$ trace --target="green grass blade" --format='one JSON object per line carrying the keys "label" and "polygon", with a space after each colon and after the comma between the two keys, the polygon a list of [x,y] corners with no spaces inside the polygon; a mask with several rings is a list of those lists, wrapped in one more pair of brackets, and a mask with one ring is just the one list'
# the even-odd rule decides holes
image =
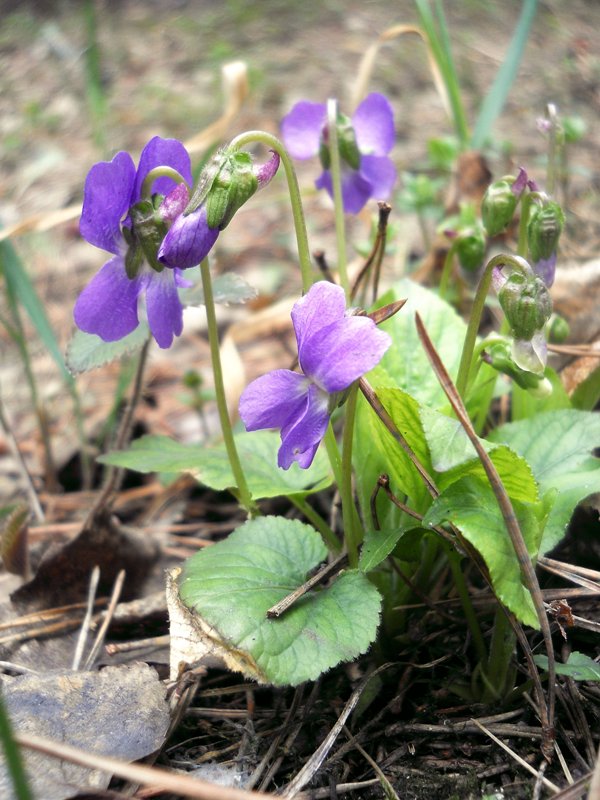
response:
{"label": "green grass blade", "polygon": [[73,380],[66,367],[64,359],[47,317],[43,304],[40,300],[19,256],[11,243],[7,240],[0,242],[0,272],[4,275],[9,292],[15,297],[28,314],[42,342],[55,361],[66,383],[70,386]]}
{"label": "green grass blade", "polygon": [[537,0],[524,0],[520,17],[505,58],[497,73],[495,80],[486,97],[479,114],[470,144],[473,149],[480,149],[484,144],[496,119],[503,107],[518,70],[537,8]]}
{"label": "green grass blade", "polygon": [[24,768],[20,750],[14,740],[12,732],[12,728],[9,720],[4,701],[0,694],[0,738],[4,751],[7,765],[10,776],[12,780],[14,795],[17,800],[33,800],[33,796],[29,788]]}

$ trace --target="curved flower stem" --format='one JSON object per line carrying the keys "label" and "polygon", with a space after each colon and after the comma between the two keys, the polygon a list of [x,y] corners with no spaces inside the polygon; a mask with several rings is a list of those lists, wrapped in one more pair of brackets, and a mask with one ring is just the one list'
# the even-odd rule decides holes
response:
{"label": "curved flower stem", "polygon": [[468,382],[475,345],[481,319],[492,277],[493,270],[504,265],[508,265],[525,274],[530,268],[524,260],[507,254],[499,254],[491,259],[487,264],[477,289],[465,337],[456,383],[456,387],[460,395],[464,400]]}
{"label": "curved flower stem", "polygon": [[232,149],[238,150],[247,145],[254,143],[260,143],[274,151],[279,155],[284,168],[289,192],[298,250],[304,292],[308,291],[313,282],[313,272],[303,208],[296,174],[290,157],[282,142],[276,137],[264,131],[249,131],[235,137],[228,146]]}
{"label": "curved flower stem", "polygon": [[144,179],[141,189],[141,197],[144,199],[149,199],[151,195],[151,189],[155,180],[162,177],[170,178],[177,184],[185,184],[189,191],[190,188],[187,182],[179,172],[173,168],[165,165],[156,167],[149,171]]}
{"label": "curved flower stem", "polygon": [[249,490],[237,450],[227,407],[219,345],[218,332],[213,291],[208,260],[206,257],[200,265],[205,307],[206,311],[208,332],[216,400],[222,432],[230,464],[236,483],[240,504],[248,513],[251,517],[257,514],[258,510]]}
{"label": "curved flower stem", "polygon": [[334,205],[336,236],[338,259],[338,271],[340,283],[346,294],[347,302],[350,298],[350,288],[347,270],[347,261],[345,231],[345,222],[341,181],[341,161],[338,143],[337,126],[337,103],[335,99],[329,99],[327,103],[327,116],[329,145],[331,160],[331,170],[334,200]]}
{"label": "curved flower stem", "polygon": [[316,530],[320,532],[326,546],[333,552],[339,552],[340,548],[340,543],[331,528],[322,516],[302,497],[298,495],[289,495],[288,498],[293,505],[306,517]]}
{"label": "curved flower stem", "polygon": [[346,415],[344,422],[344,428],[342,444],[341,481],[339,487],[342,503],[342,512],[344,528],[344,536],[347,548],[350,568],[356,568],[358,563],[358,548],[362,540],[361,532],[357,523],[356,508],[354,504],[352,485],[352,448],[357,401],[358,383],[355,383],[351,388],[345,404]]}

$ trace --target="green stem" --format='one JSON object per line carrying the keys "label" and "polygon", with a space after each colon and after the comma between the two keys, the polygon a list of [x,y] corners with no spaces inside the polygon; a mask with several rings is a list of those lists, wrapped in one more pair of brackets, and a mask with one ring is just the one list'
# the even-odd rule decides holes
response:
{"label": "green stem", "polygon": [[480,323],[491,281],[494,268],[508,265],[527,275],[531,271],[529,265],[520,258],[505,254],[499,254],[488,262],[477,288],[465,337],[456,383],[456,388],[464,401]]}
{"label": "green stem", "polygon": [[266,132],[260,131],[250,131],[239,135],[231,141],[229,148],[238,150],[245,146],[256,142],[264,145],[279,155],[285,172],[290,198],[297,243],[304,292],[308,291],[314,280],[305,220],[301,197],[296,174],[291,160],[282,142],[276,137]]}
{"label": "green stem", "polygon": [[350,299],[350,288],[347,269],[347,260],[345,230],[345,221],[341,183],[341,161],[338,142],[337,125],[337,101],[329,98],[327,105],[327,111],[329,146],[331,161],[331,170],[334,201],[334,207],[338,263],[338,272],[340,283],[346,294],[347,303]]}
{"label": "green stem", "polygon": [[351,388],[345,404],[345,415],[342,445],[341,480],[339,487],[342,503],[342,513],[344,529],[344,536],[347,548],[350,568],[356,568],[358,561],[358,548],[362,540],[362,532],[357,524],[357,515],[353,497],[352,482],[352,449],[357,401],[358,384],[356,382]]}
{"label": "green stem", "polygon": [[487,651],[482,633],[471,600],[465,581],[463,572],[461,566],[461,558],[456,550],[448,546],[448,556],[450,568],[453,576],[453,581],[459,596],[467,624],[470,631],[475,649],[477,653],[478,659],[482,664],[486,663],[487,655]]}
{"label": "green stem", "polygon": [[319,513],[312,508],[305,498],[298,495],[289,495],[288,498],[293,505],[307,518],[314,528],[320,532],[326,545],[332,552],[340,552],[340,542],[331,528]]}
{"label": "green stem", "polygon": [[204,258],[200,266],[206,312],[208,332],[216,400],[222,432],[230,464],[236,484],[240,503],[250,516],[255,516],[258,512],[248,487],[236,447],[231,424],[227,407],[220,352],[216,312],[208,259]]}
{"label": "green stem", "polygon": [[515,645],[516,639],[507,617],[507,613],[502,607],[498,606],[495,615],[490,651],[489,660],[485,669],[486,676],[491,686],[491,693],[495,693],[495,697],[483,698],[487,701],[503,697],[507,691],[506,681]]}
{"label": "green stem", "polygon": [[170,178],[172,180],[177,184],[185,184],[189,190],[189,186],[181,174],[175,169],[165,165],[161,165],[150,170],[144,179],[141,190],[141,199],[149,199],[152,193],[151,191],[154,181],[162,177]]}
{"label": "green stem", "polygon": [[446,299],[447,291],[453,265],[458,240],[454,240],[451,244],[445,257],[444,264],[439,286],[438,294],[441,299]]}

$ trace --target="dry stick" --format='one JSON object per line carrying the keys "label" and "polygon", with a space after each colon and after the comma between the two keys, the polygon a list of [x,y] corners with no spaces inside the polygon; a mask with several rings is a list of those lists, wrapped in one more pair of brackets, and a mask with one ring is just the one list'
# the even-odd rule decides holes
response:
{"label": "dry stick", "polygon": [[535,668],[532,675],[540,700],[540,712],[546,736],[542,746],[543,755],[550,760],[554,735],[553,725],[555,698],[555,666],[551,633],[538,580],[525,543],[511,502],[496,469],[476,434],[462,400],[450,378],[430,339],[418,313],[416,313],[416,323],[419,336],[436,375],[462,426],[474,447],[479,457],[497,501],[518,560],[522,575],[531,594],[540,625],[548,658],[548,704],[546,708],[538,672]]}
{"label": "dry stick", "polygon": [[115,775],[126,780],[153,787],[159,787],[163,790],[191,800],[273,800],[272,795],[228,787],[224,787],[188,776],[175,773],[164,769],[129,763],[115,758],[90,753],[78,748],[40,736],[17,734],[13,737],[18,744],[56,758],[86,767]]}
{"label": "dry stick", "polygon": [[88,592],[86,612],[81,627],[75,651],[71,669],[76,672],[79,668],[92,619],[97,589],[100,577],[100,568],[96,565],[92,570]]}
{"label": "dry stick", "polygon": [[[358,742],[354,742],[354,747],[373,769],[378,778],[385,795],[390,800],[400,800],[400,799],[390,782],[377,763],[364,749]],[[344,731],[350,740],[353,738],[350,730],[344,725]]]}
{"label": "dry stick", "polygon": [[121,570],[116,577],[109,605],[105,613],[105,617],[98,631],[96,638],[85,662],[83,669],[85,670],[90,669],[101,647],[114,614],[123,586],[126,574],[125,570]]}
{"label": "dry stick", "polygon": [[[486,735],[490,738],[511,756],[516,762],[527,770],[538,779],[539,777],[539,772],[504,743],[493,734],[489,730],[476,720],[472,719],[473,724],[481,730]],[[545,787],[554,793],[558,793],[561,789],[543,776],[541,780]]]}
{"label": "dry stick", "polygon": [[[151,339],[148,337],[140,353],[132,393],[120,425],[114,445],[115,450],[122,449],[128,441],[130,436],[135,410],[141,394],[144,373]],[[110,466],[107,472],[107,478],[99,496],[92,507],[84,524],[83,528],[92,527],[103,510],[110,507],[123,479],[124,470],[118,467]]]}
{"label": "dry stick", "polygon": [[439,492],[433,480],[421,463],[404,437],[398,429],[367,380],[364,377],[359,380],[359,387],[366,399],[392,436],[405,452],[421,476],[431,496],[435,498],[439,496]]}
{"label": "dry stick", "polygon": [[278,618],[283,614],[296,602],[305,594],[328,577],[332,572],[336,571],[347,558],[347,554],[342,554],[329,564],[324,567],[308,580],[269,609],[266,613],[268,619]]}
{"label": "dry stick", "polygon": [[364,678],[350,697],[338,719],[325,739],[286,788],[282,796],[287,800],[291,800],[313,777],[319,769],[343,728],[349,716],[356,706],[366,686],[373,677],[393,665],[387,662]]}
{"label": "dry stick", "polygon": [[379,212],[377,234],[372,249],[354,282],[351,292],[350,299],[354,300],[360,284],[373,264],[375,264],[375,268],[373,284],[373,295],[372,302],[376,302],[380,271],[381,266],[385,252],[388,220],[392,209],[388,203],[382,202],[378,202]]}

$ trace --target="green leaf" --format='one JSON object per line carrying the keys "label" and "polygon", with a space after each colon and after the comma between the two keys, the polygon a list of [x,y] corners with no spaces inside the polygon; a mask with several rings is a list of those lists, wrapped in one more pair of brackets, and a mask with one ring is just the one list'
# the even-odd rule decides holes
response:
{"label": "green leaf", "polygon": [[180,584],[180,599],[216,631],[225,646],[249,656],[254,663],[258,680],[276,685],[297,685],[308,680],[314,680],[322,673],[343,661],[350,661],[366,651],[375,637],[379,621],[381,599],[376,589],[360,571],[347,571],[337,578],[329,588],[308,592],[278,619],[267,619],[267,610],[305,582],[308,573],[326,558],[327,553],[320,536],[313,528],[297,521],[276,517],[263,517],[244,524],[223,541],[201,551],[185,562]]}
{"label": "green leaf", "polygon": [[[214,302],[218,304],[242,304],[255,298],[258,293],[256,289],[246,282],[244,278],[234,272],[229,272],[214,277],[212,281],[214,297]],[[195,282],[193,287],[182,289],[179,293],[182,303],[187,306],[204,305],[204,295],[200,277],[199,267],[187,270],[184,277]]]}
{"label": "green leaf", "polygon": [[[388,431],[362,395],[357,405],[353,459],[355,467],[357,494],[366,519],[370,519],[370,500],[380,474],[389,474],[391,490],[396,494],[405,494],[416,511],[422,512],[429,506],[429,496],[422,479],[408,456]],[[384,387],[390,381],[383,370],[379,368],[369,373],[369,378],[381,402],[425,468],[431,472],[431,466],[424,432],[420,421],[418,404],[410,395],[398,389]],[[379,520],[381,528],[393,528],[401,524],[402,516],[400,511],[386,501],[385,508]]]}
{"label": "green leaf", "polygon": [[[465,538],[478,550],[488,567],[495,592],[504,605],[522,622],[535,628],[540,628],[529,590],[522,584],[519,564],[495,496],[489,484],[477,477],[466,476],[449,486],[433,503],[423,521],[423,525],[439,525],[445,522],[451,522],[459,528]],[[542,513],[541,504],[524,503],[513,500],[513,506],[530,555],[535,558],[538,549],[540,525],[538,516]]]}
{"label": "green leaf", "polygon": [[147,323],[141,322],[130,334],[115,342],[106,342],[96,335],[86,333],[80,330],[76,330],[67,348],[66,361],[68,368],[72,373],[77,374],[97,368],[113,361],[126,355],[131,355],[140,350],[146,342],[150,334]]}
{"label": "green leaf", "polygon": [[451,306],[441,299],[433,292],[408,279],[395,283],[393,290],[381,297],[377,305],[384,305],[400,298],[407,298],[407,304],[391,319],[381,326],[393,338],[393,346],[388,349],[381,362],[381,367],[385,370],[391,381],[390,385],[402,389],[422,404],[434,408],[443,408],[448,406],[446,397],[435,375],[417,334],[415,323],[415,312],[418,311],[433,343],[448,371],[452,376],[457,374],[466,329],[466,325]]}
{"label": "green leaf", "polygon": [[600,398],[600,363],[576,388],[571,396],[571,402],[573,407],[580,410],[592,411]]}
{"label": "green leaf", "polygon": [[572,409],[549,412],[496,428],[489,436],[490,440],[504,443],[525,458],[530,465],[543,495],[552,488],[557,491],[556,499],[545,527],[539,553],[544,554],[558,544],[563,537],[568,523],[577,504],[591,494],[600,490],[600,459],[593,457],[590,452],[600,445],[600,415]]}
{"label": "green leaf", "polygon": [[411,529],[417,528],[421,529],[420,525],[415,519],[406,526],[383,530],[368,530],[365,534],[359,561],[359,569],[366,573],[372,570],[385,560],[394,550],[402,537]]}
{"label": "green leaf", "polygon": [[495,120],[502,110],[510,89],[515,79],[537,8],[537,0],[524,0],[520,17],[508,50],[497,73],[495,81],[487,93],[479,114],[470,143],[471,148],[475,150],[482,148]]}
{"label": "green leaf", "polygon": [[[142,472],[190,473],[201,483],[217,491],[236,488],[224,443],[209,446],[184,444],[165,436],[145,436],[133,442],[130,449],[112,452],[100,457],[97,461]],[[271,431],[258,431],[253,433],[244,432],[236,435],[235,440],[248,484],[254,499],[282,496],[305,496],[323,489],[331,484],[327,457],[325,453],[318,451],[311,467],[303,471],[295,462],[288,471],[277,467],[277,452],[280,442],[278,433]]]}
{"label": "green leaf", "polygon": [[[600,664],[593,659],[586,655],[577,651],[574,651],[570,653],[566,664],[556,663],[555,666],[556,673],[567,676],[575,680],[584,681],[600,681]],[[543,655],[534,656],[534,662],[543,669],[548,670],[548,657]]]}

